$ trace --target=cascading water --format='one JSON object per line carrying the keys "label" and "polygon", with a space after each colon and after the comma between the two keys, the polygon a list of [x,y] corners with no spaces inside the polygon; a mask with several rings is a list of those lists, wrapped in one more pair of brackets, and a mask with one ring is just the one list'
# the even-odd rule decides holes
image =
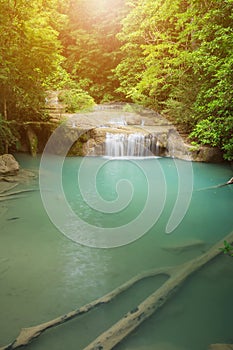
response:
{"label": "cascading water", "polygon": [[120,134],[107,133],[105,143],[105,155],[108,157],[148,157],[154,155],[158,155],[158,143],[156,139],[151,135],[146,135],[146,136],[141,133],[137,133],[126,135],[128,134],[118,133]]}

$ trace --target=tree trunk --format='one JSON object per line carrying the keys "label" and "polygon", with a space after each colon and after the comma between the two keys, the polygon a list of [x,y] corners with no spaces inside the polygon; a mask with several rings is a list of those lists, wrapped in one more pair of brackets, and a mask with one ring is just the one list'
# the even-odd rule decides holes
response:
{"label": "tree trunk", "polygon": [[[4,92],[3,103],[3,115],[4,121],[7,121],[8,120],[7,109],[7,100]],[[5,140],[5,150],[4,150],[7,155],[9,151],[9,147],[8,140]]]}
{"label": "tree trunk", "polygon": [[22,328],[18,337],[10,344],[4,347],[1,347],[0,350],[8,350],[15,349],[28,344],[34,339],[39,336],[48,329],[64,323],[80,315],[82,315],[92,310],[98,306],[109,303],[117,296],[131,287],[138,282],[144,279],[158,275],[165,275],[169,276],[174,268],[165,267],[167,268],[160,268],[151,270],[140,274],[132,278],[123,284],[104,296],[91,302],[91,303],[85,305],[80,308],[58,317],[54,319],[44,323],[28,328]]}

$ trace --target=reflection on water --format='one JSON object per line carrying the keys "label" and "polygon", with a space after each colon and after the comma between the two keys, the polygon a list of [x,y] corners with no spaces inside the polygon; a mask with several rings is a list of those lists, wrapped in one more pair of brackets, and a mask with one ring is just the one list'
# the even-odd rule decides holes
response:
{"label": "reflection on water", "polygon": [[[200,189],[226,182],[232,175],[231,167],[224,165],[202,164],[193,164],[194,174],[194,190],[190,207],[183,221],[171,235],[165,235],[165,228],[177,195],[177,173],[172,159],[149,159],[150,162],[159,162],[165,175],[167,187],[166,203],[163,212],[155,226],[143,237],[131,244],[113,249],[96,249],[82,246],[69,240],[58,231],[49,220],[42,205],[39,192],[28,193],[24,198],[1,203],[0,220],[1,224],[0,239],[0,345],[7,344],[15,338],[21,328],[41,323],[85,304],[105,294],[138,273],[151,268],[178,264],[187,261],[200,254],[215,242],[233,229],[232,211],[233,197],[233,188],[229,186],[198,191]],[[231,341],[232,322],[231,318],[233,306],[231,294],[233,290],[233,260],[223,255],[193,276],[185,284],[159,312],[148,320],[125,341],[119,346],[119,350],[147,350],[151,349],[184,350],[205,350],[210,342]],[[78,190],[74,191],[74,184],[77,184],[77,169],[81,161],[81,158],[68,158],[64,168],[63,179],[65,192],[72,208],[84,219],[101,226],[116,226],[121,222],[126,222],[139,213],[141,205],[145,202],[145,181],[139,169],[135,169],[129,161],[111,161],[112,166],[101,168],[97,177],[97,190],[105,200],[111,201],[117,198],[116,184],[123,176],[134,183],[133,201],[122,212],[111,215],[92,210],[81,201],[82,197]],[[143,298],[161,285],[165,279],[161,277],[145,281],[121,296],[108,306],[97,309],[86,316],[49,331],[30,345],[29,349],[47,350],[58,349],[81,349],[97,335],[108,327]],[[39,160],[27,156],[17,155],[22,166],[34,169],[38,168]],[[192,248],[177,252],[167,248],[190,242],[201,242]],[[18,220],[8,220],[16,216]],[[94,202],[95,194],[91,194]]]}

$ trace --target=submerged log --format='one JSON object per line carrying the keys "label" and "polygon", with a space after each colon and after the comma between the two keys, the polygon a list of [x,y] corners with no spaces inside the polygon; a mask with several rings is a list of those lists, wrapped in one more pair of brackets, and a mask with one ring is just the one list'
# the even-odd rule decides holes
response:
{"label": "submerged log", "polygon": [[28,328],[23,328],[17,338],[13,342],[6,346],[0,348],[0,350],[12,350],[29,344],[34,339],[41,335],[45,330],[64,323],[95,308],[100,305],[109,303],[112,300],[118,295],[126,290],[141,280],[150,277],[163,274],[169,277],[167,281],[133,310],[129,312],[115,324],[91,343],[83,350],[98,350],[102,349],[107,350],[111,350],[144,321],[163,305],[177,290],[180,285],[193,273],[199,269],[219,254],[221,253],[220,247],[224,245],[225,240],[231,243],[233,242],[233,231],[213,246],[204,254],[199,257],[179,266],[160,268],[145,272],[133,278],[104,296],[88,304],[66,314],[47,322]]}
{"label": "submerged log", "polygon": [[150,317],[153,313],[161,307],[187,278],[188,277],[215,257],[220,253],[219,247],[223,245],[225,240],[231,242],[233,241],[233,232],[213,246],[203,255],[194,259],[189,262],[177,267],[170,276],[170,278],[157,290],[153,293],[140,304],[138,306],[135,310],[129,312],[121,319],[87,346],[84,350],[96,350],[98,349],[111,350],[133,331],[144,321]]}
{"label": "submerged log", "polygon": [[166,267],[164,268],[159,268],[144,272],[132,278],[123,284],[104,296],[93,301],[75,310],[44,323],[32,327],[26,328],[22,328],[18,337],[13,342],[6,346],[0,348],[0,350],[10,350],[18,348],[25,345],[28,345],[31,341],[39,336],[48,329],[64,323],[80,315],[82,315],[90,311],[98,306],[111,302],[114,298],[128,289],[134,285],[138,282],[144,279],[158,275],[165,275],[170,276],[175,267]]}

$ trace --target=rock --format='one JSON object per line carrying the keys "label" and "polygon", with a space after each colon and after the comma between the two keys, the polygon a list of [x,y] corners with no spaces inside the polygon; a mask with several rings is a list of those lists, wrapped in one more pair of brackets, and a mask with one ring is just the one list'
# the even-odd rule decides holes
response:
{"label": "rock", "polygon": [[187,147],[189,148],[192,160],[198,162],[208,162],[217,163],[222,162],[224,161],[223,156],[223,154],[221,150],[215,147],[201,146],[196,149],[193,149],[192,146],[188,145]]}
{"label": "rock", "polygon": [[171,157],[186,160],[198,162],[205,162],[218,163],[224,161],[223,154],[221,150],[215,147],[205,146],[194,146],[184,141],[178,132],[174,129],[170,129],[168,133],[168,146],[167,144],[168,153]]}
{"label": "rock", "polygon": [[170,157],[185,160],[192,160],[191,155],[189,148],[185,145],[184,141],[180,135],[175,128],[170,128],[170,129],[168,132],[167,151],[167,153]]}
{"label": "rock", "polygon": [[15,175],[18,173],[19,169],[19,165],[15,158],[10,154],[5,154],[0,156],[0,176],[3,175],[3,176],[8,175]]}
{"label": "rock", "polygon": [[[136,105],[123,103],[98,105],[90,112],[71,114],[66,113],[62,115],[58,113],[51,115],[50,122],[34,123],[27,127],[27,131],[22,131],[22,136],[20,141],[22,145],[21,151],[25,151],[24,139],[28,140],[27,150],[33,155],[37,152],[42,152],[48,139],[59,125],[64,125],[63,129],[59,131],[59,136],[54,144],[51,145],[51,151],[58,155],[63,155],[67,145],[70,150],[67,155],[74,156],[84,156],[88,155],[101,156],[106,155],[106,133],[115,134],[123,134],[127,140],[127,135],[138,133],[142,134],[148,139],[153,138],[153,142],[150,147],[150,151],[156,156],[176,158],[189,161],[204,162],[223,162],[223,157],[222,152],[216,148],[205,146],[193,146],[178,133],[174,125],[164,117],[153,111]],[[57,92],[48,92],[47,100],[47,105],[57,105],[59,101]],[[61,124],[62,119],[66,122]]]}

